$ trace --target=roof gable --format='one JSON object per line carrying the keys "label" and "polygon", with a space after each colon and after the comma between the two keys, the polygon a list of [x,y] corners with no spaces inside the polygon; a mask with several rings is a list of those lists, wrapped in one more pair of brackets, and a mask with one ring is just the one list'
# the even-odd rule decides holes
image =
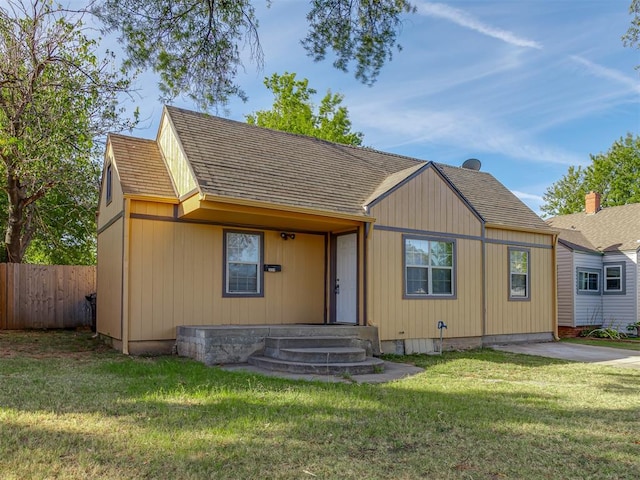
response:
{"label": "roof gable", "polygon": [[546,223],[502,184],[489,173],[436,163],[438,168],[483,219],[488,225],[505,227],[538,230],[550,232],[554,231]]}
{"label": "roof gable", "polygon": [[111,146],[122,190],[125,195],[138,195],[176,198],[176,193],[171,179],[157,144],[155,141],[142,139],[116,134],[109,134],[108,141]]}
{"label": "roof gable", "polygon": [[550,218],[546,222],[553,227],[573,231],[579,231],[586,240],[596,249],[603,252],[620,251],[636,251],[640,246],[640,203],[604,208],[594,214],[587,214],[583,212]]}

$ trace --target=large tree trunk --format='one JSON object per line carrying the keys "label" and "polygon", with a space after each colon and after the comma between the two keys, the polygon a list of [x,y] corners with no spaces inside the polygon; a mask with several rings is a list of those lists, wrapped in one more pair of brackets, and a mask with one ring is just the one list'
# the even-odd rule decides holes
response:
{"label": "large tree trunk", "polygon": [[23,229],[27,220],[25,214],[27,210],[25,207],[25,200],[26,188],[21,186],[19,180],[13,175],[10,172],[7,176],[7,193],[9,203],[7,225],[5,237],[5,244],[7,261],[11,263],[22,263],[23,258],[26,246],[23,241]]}

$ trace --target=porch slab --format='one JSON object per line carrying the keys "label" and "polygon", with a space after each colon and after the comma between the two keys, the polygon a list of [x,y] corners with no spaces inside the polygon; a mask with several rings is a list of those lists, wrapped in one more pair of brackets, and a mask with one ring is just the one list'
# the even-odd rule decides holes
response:
{"label": "porch slab", "polygon": [[178,355],[191,358],[207,365],[238,364],[246,363],[250,356],[264,350],[266,337],[350,337],[358,339],[361,346],[366,349],[368,356],[380,356],[380,346],[377,328],[372,326],[330,325],[253,325],[241,326],[235,325],[213,326],[200,325],[182,326],[177,327],[176,336],[176,348]]}

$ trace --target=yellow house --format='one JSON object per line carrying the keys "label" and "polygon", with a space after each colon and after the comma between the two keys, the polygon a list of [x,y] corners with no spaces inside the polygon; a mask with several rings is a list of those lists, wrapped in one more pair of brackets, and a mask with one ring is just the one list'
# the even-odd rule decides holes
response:
{"label": "yellow house", "polygon": [[172,350],[179,327],[199,325],[260,328],[281,325],[355,326],[378,331],[374,352],[404,353],[437,351],[441,333],[445,348],[462,348],[502,342],[552,339],[556,333],[555,232],[492,176],[479,170],[474,161],[464,169],[277,131],[166,106],[155,141],[116,135],[108,137],[98,219],[98,271],[97,330],[125,354]]}

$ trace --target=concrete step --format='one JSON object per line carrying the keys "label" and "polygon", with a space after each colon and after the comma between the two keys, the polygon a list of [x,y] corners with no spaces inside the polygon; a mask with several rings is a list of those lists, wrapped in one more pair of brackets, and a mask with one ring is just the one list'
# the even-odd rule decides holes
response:
{"label": "concrete step", "polygon": [[280,371],[292,373],[328,375],[341,375],[345,374],[356,375],[376,373],[381,372],[384,367],[384,362],[378,358],[368,357],[364,361],[344,363],[307,363],[295,362],[261,356],[251,356],[248,360],[249,364],[270,370]]}
{"label": "concrete step", "polygon": [[346,347],[359,346],[359,341],[356,337],[348,336],[306,336],[284,337],[269,336],[265,338],[265,349],[300,348],[340,347]]}
{"label": "concrete step", "polygon": [[367,358],[365,349],[354,347],[318,347],[316,348],[282,348],[278,349],[273,352],[265,352],[264,356],[288,361],[304,363],[350,363],[363,361]]}

